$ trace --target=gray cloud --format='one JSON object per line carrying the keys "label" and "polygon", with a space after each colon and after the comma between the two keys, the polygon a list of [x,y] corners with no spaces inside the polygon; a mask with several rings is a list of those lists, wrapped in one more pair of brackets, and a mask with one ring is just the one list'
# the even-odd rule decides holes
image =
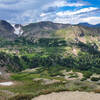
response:
{"label": "gray cloud", "polygon": [[[57,22],[71,23],[75,23],[77,18],[77,21],[79,17],[79,19],[86,18],[88,16],[93,17],[95,15],[99,15],[100,11],[100,9],[96,9],[95,11],[88,12],[84,12],[71,16],[57,16],[57,13],[60,12],[58,9],[65,6],[70,8],[72,7],[76,8],[73,10],[74,13],[75,12],[82,8],[84,6],[88,6],[88,5],[90,6],[91,5],[87,2],[82,1],[84,0],[74,0],[76,2],[73,2],[73,0],[4,0],[0,0],[0,19],[8,20],[9,22],[14,23],[18,23],[25,24],[33,22],[41,21],[45,21],[47,20]],[[69,10],[65,10],[68,11],[70,13],[71,11],[72,13],[72,9],[67,9]],[[78,22],[81,21],[80,19]],[[76,9],[78,8],[79,6],[79,9]],[[93,19],[92,17],[91,19]]]}

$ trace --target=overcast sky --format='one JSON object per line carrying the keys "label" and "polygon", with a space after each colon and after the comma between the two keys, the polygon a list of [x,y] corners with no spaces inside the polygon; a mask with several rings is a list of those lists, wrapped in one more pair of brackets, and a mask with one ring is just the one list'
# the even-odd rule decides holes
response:
{"label": "overcast sky", "polygon": [[67,23],[76,24],[82,22],[87,22],[91,24],[96,24],[100,23],[100,0],[0,0],[0,19],[5,20],[6,20],[12,23],[25,24],[37,22],[42,21],[51,21],[59,23]]}

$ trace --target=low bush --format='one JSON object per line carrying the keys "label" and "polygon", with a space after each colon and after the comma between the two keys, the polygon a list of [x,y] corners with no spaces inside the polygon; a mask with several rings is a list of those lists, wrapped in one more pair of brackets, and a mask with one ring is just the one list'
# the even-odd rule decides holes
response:
{"label": "low bush", "polygon": [[30,100],[34,97],[33,94],[18,94],[14,96],[9,98],[9,100]]}
{"label": "low bush", "polygon": [[94,77],[93,78],[92,76],[91,81],[99,81],[100,79],[100,78]]}

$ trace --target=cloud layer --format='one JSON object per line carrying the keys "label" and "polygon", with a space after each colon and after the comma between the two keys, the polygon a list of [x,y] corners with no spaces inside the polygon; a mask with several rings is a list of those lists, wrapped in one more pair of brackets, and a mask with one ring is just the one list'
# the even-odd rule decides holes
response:
{"label": "cloud layer", "polygon": [[98,3],[94,5],[92,4],[94,3],[88,0],[87,1],[89,2],[85,2],[85,0],[0,0],[0,19],[8,20],[9,22],[14,23],[28,24],[29,23],[41,21],[47,21],[47,20],[59,23],[69,23],[74,24],[82,22],[88,22],[92,24],[95,24],[100,23],[100,9]]}

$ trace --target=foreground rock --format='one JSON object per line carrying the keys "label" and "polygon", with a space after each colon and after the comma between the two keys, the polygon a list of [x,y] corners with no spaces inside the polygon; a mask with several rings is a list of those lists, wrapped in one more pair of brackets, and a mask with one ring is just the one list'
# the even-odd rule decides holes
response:
{"label": "foreground rock", "polygon": [[56,79],[51,80],[51,79],[39,78],[35,78],[37,79],[33,79],[33,81],[41,81],[41,84],[44,85],[52,84],[56,83],[60,83],[60,80],[54,80]]}
{"label": "foreground rock", "polygon": [[75,91],[77,92],[65,92],[57,93],[53,93],[46,95],[42,95],[31,100],[100,100],[100,94],[91,93],[85,92],[81,92]]}

